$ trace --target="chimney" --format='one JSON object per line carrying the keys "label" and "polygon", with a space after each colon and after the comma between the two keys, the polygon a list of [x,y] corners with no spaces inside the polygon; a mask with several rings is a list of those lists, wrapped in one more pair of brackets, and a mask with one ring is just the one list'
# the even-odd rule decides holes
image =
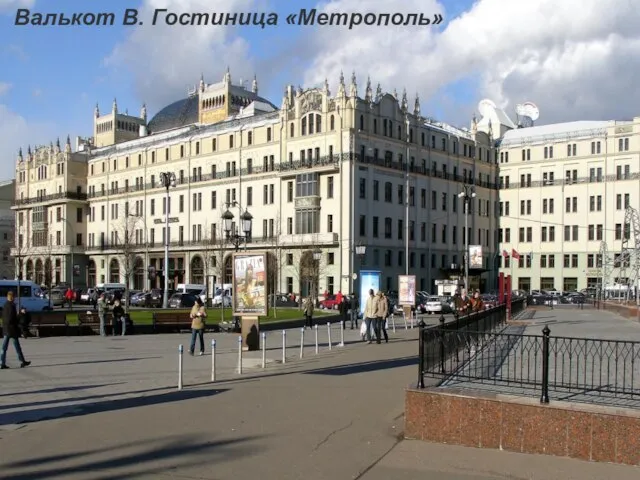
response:
{"label": "chimney", "polygon": [[140,138],[148,136],[147,135],[147,126],[145,125],[140,125],[139,130],[139,136]]}

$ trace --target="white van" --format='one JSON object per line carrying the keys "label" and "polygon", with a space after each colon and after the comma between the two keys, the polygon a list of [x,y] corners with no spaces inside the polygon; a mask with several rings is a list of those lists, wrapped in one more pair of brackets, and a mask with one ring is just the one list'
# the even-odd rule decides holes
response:
{"label": "white van", "polygon": [[101,284],[97,284],[96,287],[99,291],[105,292],[117,290],[122,290],[122,291],[126,290],[126,285],[122,283],[103,283]]}
{"label": "white van", "polygon": [[215,306],[231,307],[232,302],[231,302],[233,291],[232,284],[225,284],[221,286],[216,286],[212,303],[214,307]]}
{"label": "white van", "polygon": [[13,290],[15,303],[18,311],[23,306],[30,312],[39,312],[47,310],[51,310],[48,299],[44,297],[40,286],[30,281],[19,281],[20,291],[20,298],[18,298],[18,280],[0,280],[0,309],[4,306],[8,292]]}
{"label": "white van", "polygon": [[176,293],[186,293],[195,295],[200,297],[204,303],[206,299],[206,285],[200,284],[178,284],[176,288]]}

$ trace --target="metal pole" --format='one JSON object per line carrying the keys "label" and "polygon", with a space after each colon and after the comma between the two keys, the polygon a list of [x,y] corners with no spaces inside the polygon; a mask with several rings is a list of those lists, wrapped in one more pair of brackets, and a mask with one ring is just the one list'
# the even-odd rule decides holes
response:
{"label": "metal pole", "polygon": [[264,369],[266,366],[266,332],[262,332],[261,337],[262,335],[262,368]]}
{"label": "metal pole", "polygon": [[243,368],[242,361],[242,335],[238,336],[238,374],[242,374],[242,366]]}
{"label": "metal pole", "polygon": [[282,363],[285,364],[286,362],[286,330],[282,330]]}
{"label": "metal pole", "polygon": [[340,347],[344,347],[345,345],[344,338],[344,334],[345,326],[344,322],[340,322],[340,336],[341,340],[339,344],[337,345]]}
{"label": "metal pole", "polygon": [[424,350],[424,331],[426,327],[425,321],[421,320],[419,324],[419,367],[418,388],[425,389],[424,378],[425,353]]}
{"label": "metal pole", "polygon": [[328,336],[328,346],[329,350],[332,350],[332,346],[331,331],[331,323],[329,322],[327,322]]}
{"label": "metal pole", "polygon": [[543,334],[542,344],[543,349],[542,356],[543,356],[542,361],[543,362],[542,369],[542,388],[540,402],[546,404],[550,403],[549,402],[549,344],[550,330],[548,326],[545,326],[542,332]]}
{"label": "metal pole", "polygon": [[395,315],[393,314],[391,315],[392,325],[393,333],[397,333],[396,332]]}
{"label": "metal pole", "polygon": [[163,304],[163,308],[166,309],[168,308],[168,296],[169,274],[169,188],[170,186],[168,178],[164,180],[168,183],[164,186],[166,186],[165,227],[165,232],[164,273],[164,281]]}
{"label": "metal pole", "polygon": [[304,339],[305,327],[302,327],[300,330],[301,334],[300,353],[299,355],[301,359],[303,358],[304,354]]}
{"label": "metal pole", "polygon": [[409,191],[410,189],[409,172],[410,138],[409,134],[410,132],[410,122],[408,114],[406,120],[407,131],[406,132],[406,144],[407,142],[406,151],[405,186],[405,262],[405,275],[409,275],[409,231],[410,233],[409,224]]}
{"label": "metal pole", "polygon": [[317,355],[319,352],[318,333],[318,325],[317,323],[314,327],[315,335],[315,354]]}
{"label": "metal pole", "polygon": [[211,381],[215,383],[216,377],[216,340],[212,338],[211,343],[211,353],[212,357],[211,364]]}
{"label": "metal pole", "polygon": [[465,187],[465,195],[464,199],[465,211],[465,252],[464,256],[465,266],[465,290],[468,296],[469,265],[469,238],[468,221],[469,199],[468,194]]}
{"label": "metal pole", "polygon": [[183,346],[181,343],[178,350],[179,354],[179,359],[178,366],[179,370],[178,375],[178,390],[182,390],[183,388]]}

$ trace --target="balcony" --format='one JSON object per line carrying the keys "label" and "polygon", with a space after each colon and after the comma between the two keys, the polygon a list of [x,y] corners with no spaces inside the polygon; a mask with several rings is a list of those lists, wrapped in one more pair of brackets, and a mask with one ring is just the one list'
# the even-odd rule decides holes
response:
{"label": "balcony", "polygon": [[26,198],[24,199],[17,199],[12,202],[12,206],[15,207],[27,205],[38,204],[61,200],[72,200],[87,201],[87,194],[80,192],[70,192],[64,192],[42,196]]}
{"label": "balcony", "polygon": [[280,235],[278,244],[281,246],[300,246],[305,245],[311,248],[317,246],[331,245],[332,246],[338,243],[338,233],[315,233],[313,234],[302,234]]}

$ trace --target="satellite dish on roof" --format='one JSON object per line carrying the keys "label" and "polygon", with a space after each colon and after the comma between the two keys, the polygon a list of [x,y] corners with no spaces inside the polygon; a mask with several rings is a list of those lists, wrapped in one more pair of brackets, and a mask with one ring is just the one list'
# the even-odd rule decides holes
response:
{"label": "satellite dish on roof", "polygon": [[492,100],[488,99],[484,99],[479,102],[478,106],[478,110],[480,114],[483,118],[486,117],[490,116],[492,112],[494,112],[497,108],[495,104]]}
{"label": "satellite dish on roof", "polygon": [[524,116],[528,117],[533,121],[537,120],[539,117],[539,110],[537,106],[532,102],[524,102],[526,103],[522,104],[524,111]]}

